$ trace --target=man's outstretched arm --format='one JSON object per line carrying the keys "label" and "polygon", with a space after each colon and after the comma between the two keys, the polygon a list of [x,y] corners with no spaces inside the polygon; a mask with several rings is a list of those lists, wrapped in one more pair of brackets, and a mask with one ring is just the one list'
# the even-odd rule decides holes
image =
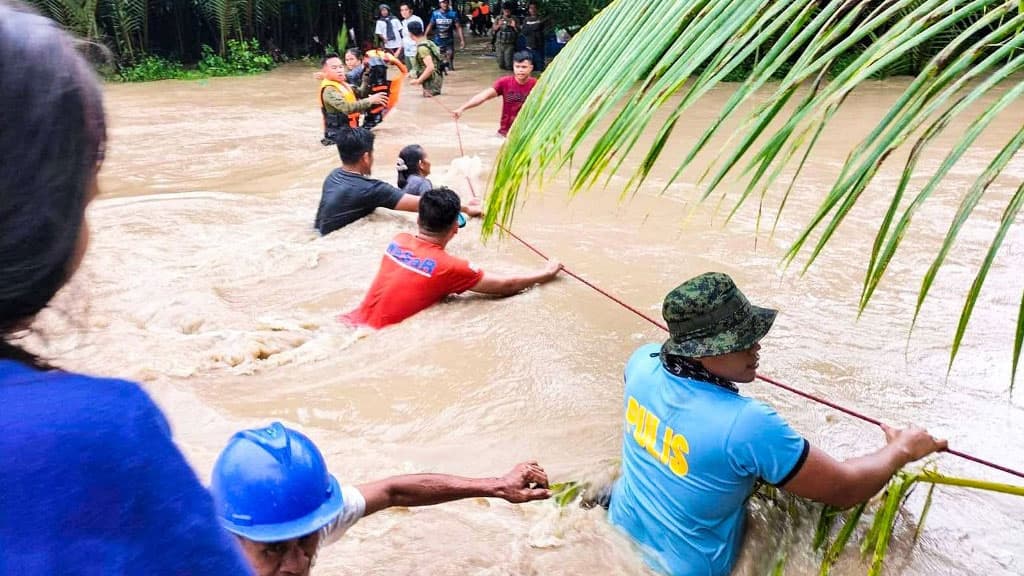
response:
{"label": "man's outstretched arm", "polygon": [[[404,194],[392,209],[400,211],[417,212],[419,208],[420,196],[409,194]],[[460,206],[460,210],[468,216],[473,217],[480,216],[482,213],[479,200],[474,199],[468,203]]]}
{"label": "man's outstretched arm", "polygon": [[842,508],[847,508],[865,501],[878,493],[895,473],[905,465],[937,451],[945,451],[948,446],[947,441],[933,438],[924,429],[914,426],[903,429],[897,429],[882,425],[888,444],[873,453],[839,462],[815,447],[811,447],[807,459],[794,477],[781,487],[785,490],[800,496]]}
{"label": "man's outstretched arm", "polygon": [[458,120],[465,110],[477,107],[492,98],[496,98],[498,94],[493,87],[489,87],[476,94],[467,101],[452,112],[452,117]]}
{"label": "man's outstretched arm", "polygon": [[478,293],[502,296],[510,296],[518,293],[538,283],[545,283],[553,279],[562,268],[561,263],[550,259],[544,269],[538,272],[531,274],[512,276],[499,275],[486,272],[476,285],[470,288],[470,291]]}
{"label": "man's outstretched arm", "polygon": [[417,474],[396,476],[356,486],[366,501],[365,515],[396,506],[412,507],[432,505],[471,497],[498,497],[514,503],[545,499],[550,496],[547,475],[537,462],[519,463],[507,474],[499,478],[470,478],[441,474]]}

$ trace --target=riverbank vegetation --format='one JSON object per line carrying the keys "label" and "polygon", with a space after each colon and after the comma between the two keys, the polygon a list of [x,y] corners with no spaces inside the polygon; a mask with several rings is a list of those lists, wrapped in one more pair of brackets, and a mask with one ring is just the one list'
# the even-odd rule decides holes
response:
{"label": "riverbank vegetation", "polygon": [[[318,57],[335,49],[338,36],[343,30],[352,33],[347,41],[363,46],[374,43],[373,30],[379,0],[343,0],[339,2],[320,2],[313,0],[28,0],[40,11],[91,44],[90,56],[107,78],[135,81],[245,74],[271,69],[275,63],[298,58]],[[552,33],[556,27],[578,29],[611,0],[545,0],[542,4]],[[411,0],[415,11],[426,20],[437,3],[429,0]],[[398,0],[390,6],[397,15]],[[456,0],[455,8],[469,3]]]}

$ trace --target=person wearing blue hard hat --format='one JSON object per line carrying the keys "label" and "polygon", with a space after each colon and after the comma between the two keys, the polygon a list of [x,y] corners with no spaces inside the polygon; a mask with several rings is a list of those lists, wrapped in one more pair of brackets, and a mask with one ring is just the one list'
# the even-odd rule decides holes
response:
{"label": "person wearing blue hard hat", "polygon": [[522,462],[501,478],[469,478],[440,474],[401,475],[359,485],[341,485],[328,470],[321,452],[307,436],[276,421],[266,427],[240,431],[231,438],[214,465],[210,488],[222,526],[237,536],[244,553],[257,576],[308,576],[320,547],[336,541],[362,517],[393,506],[422,506],[475,497],[499,497],[515,504],[550,497],[546,472],[535,462]]}

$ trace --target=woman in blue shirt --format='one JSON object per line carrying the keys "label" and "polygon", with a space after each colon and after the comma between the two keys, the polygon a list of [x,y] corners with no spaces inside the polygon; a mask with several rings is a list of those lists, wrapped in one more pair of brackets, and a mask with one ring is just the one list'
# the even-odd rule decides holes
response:
{"label": "woman in blue shirt", "polygon": [[633,354],[625,368],[625,384],[622,476],[612,489],[609,518],[640,544],[648,565],[667,574],[693,576],[723,576],[731,572],[744,536],[747,501],[758,479],[803,497],[845,508],[870,499],[904,465],[946,447],[946,441],[933,439],[923,428],[884,429],[888,445],[870,454],[840,462],[812,446],[769,406],[740,394],[735,383],[751,382],[756,376],[761,341],[773,324],[777,311],[751,305],[727,275],[709,272],[683,283],[666,296],[662,311],[671,335],[662,345],[644,345]]}
{"label": "woman in blue shirt", "polygon": [[211,499],[172,440],[166,419],[146,393],[135,383],[63,372],[20,346],[14,340],[76,271],[89,241],[84,209],[97,192],[97,173],[103,158],[106,136],[100,88],[87,63],[77,53],[70,38],[51,21],[16,5],[0,3],[0,172],[0,475],[0,574],[250,574],[233,540],[218,526]]}

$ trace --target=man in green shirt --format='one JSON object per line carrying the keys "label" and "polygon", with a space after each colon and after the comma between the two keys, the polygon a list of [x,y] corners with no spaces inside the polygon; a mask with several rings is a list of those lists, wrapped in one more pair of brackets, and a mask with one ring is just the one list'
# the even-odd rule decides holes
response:
{"label": "man in green shirt", "polygon": [[377,93],[364,97],[371,91],[364,73],[360,87],[353,87],[347,83],[343,65],[339,56],[331,55],[323,59],[321,72],[314,76],[321,80],[319,96],[324,123],[324,136],[321,142],[326,146],[332,145],[339,130],[344,127],[358,127],[359,115],[375,106],[387,103],[387,96],[383,93]]}
{"label": "man in green shirt", "polygon": [[421,85],[423,89],[423,96],[427,98],[441,94],[444,72],[442,59],[440,55],[440,50],[436,44],[426,38],[421,24],[417,22],[410,22],[407,31],[416,44],[416,54],[413,59],[413,67],[411,85]]}

